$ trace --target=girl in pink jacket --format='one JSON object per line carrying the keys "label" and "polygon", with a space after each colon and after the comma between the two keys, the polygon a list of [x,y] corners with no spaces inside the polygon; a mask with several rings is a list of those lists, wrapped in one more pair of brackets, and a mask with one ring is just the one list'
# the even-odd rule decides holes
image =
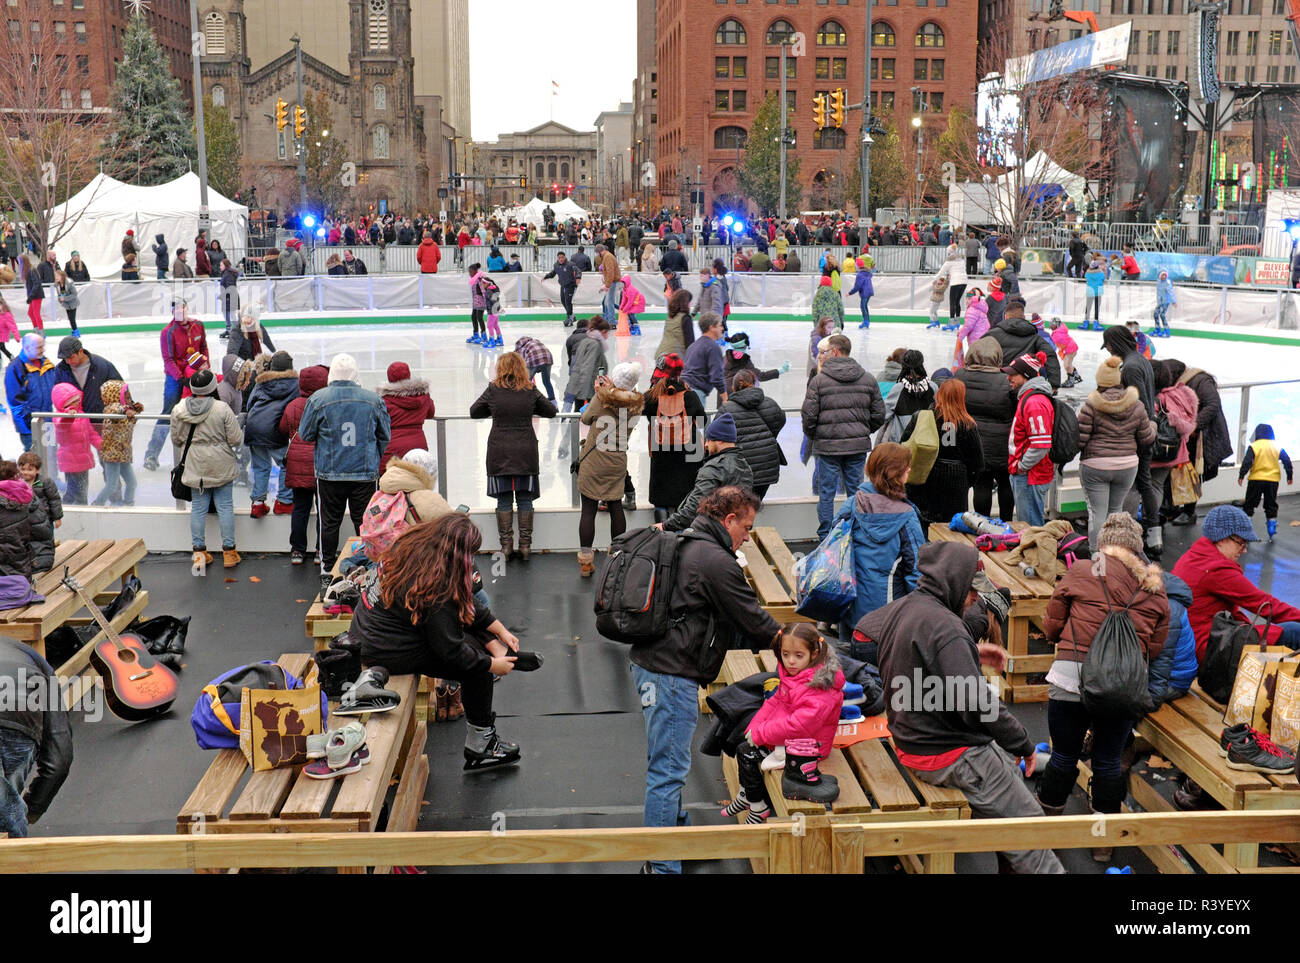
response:
{"label": "girl in pink jacket", "polygon": [[[54,421],[58,468],[65,476],[67,487],[63,500],[65,504],[86,504],[89,471],[96,465],[92,448],[99,449],[103,443],[90,418],[65,418],[55,417]],[[55,411],[79,414],[82,410],[83,393],[73,384],[61,383],[54,386],[51,396]]]}
{"label": "girl in pink jacket", "polygon": [[635,335],[641,334],[637,319],[637,315],[644,312],[647,307],[644,296],[630,281],[624,284],[621,298],[620,309],[629,319],[630,334]]}
{"label": "girl in pink jacket", "polygon": [[1059,317],[1054,317],[1046,324],[1051,332],[1050,337],[1056,348],[1067,377],[1062,387],[1071,387],[1082,382],[1082,378],[1077,374],[1073,363],[1079,349],[1077,342],[1072,338],[1067,327]]}
{"label": "girl in pink jacket", "polygon": [[781,787],[784,797],[828,803],[839,797],[836,778],[819,773],[818,763],[830,754],[843,703],[844,677],[833,649],[810,623],[792,623],[785,626],[772,646],[779,658],[778,684],[748,725],[746,741],[737,751],[740,791],[722,814],[735,817],[748,809],[746,823],[763,823],[772,812],[760,766],[773,747],[784,746],[786,758]]}
{"label": "girl in pink jacket", "polygon": [[982,291],[977,287],[965,292],[968,302],[963,325],[957,330],[954,358],[954,369],[963,367],[965,353],[975,341],[987,334],[990,328],[988,317],[988,307]]}

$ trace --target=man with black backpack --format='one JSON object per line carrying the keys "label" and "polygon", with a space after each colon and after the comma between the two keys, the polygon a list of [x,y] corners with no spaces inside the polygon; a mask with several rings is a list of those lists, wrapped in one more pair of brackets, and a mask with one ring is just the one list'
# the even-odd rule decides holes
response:
{"label": "man with black backpack", "polygon": [[1034,355],[1024,354],[1003,369],[1017,395],[1017,406],[1012,427],[1012,449],[1007,467],[1015,497],[1016,513],[1019,519],[1032,526],[1043,526],[1046,492],[1053,478],[1054,466],[1050,455],[1056,413],[1051,386],[1042,373],[1047,356],[1041,351]]}
{"label": "man with black backpack", "polygon": [[[631,669],[644,716],[648,747],[644,820],[646,826],[678,826],[687,823],[680,799],[691,765],[691,750],[698,714],[698,687],[714,680],[728,648],[768,645],[774,641],[781,626],[763,610],[734,555],[750,534],[760,502],[751,491],[733,485],[716,489],[702,501],[692,525],[678,537],[663,532],[652,536],[655,540],[677,539],[668,590],[664,631],[630,649]],[[678,861],[648,862],[642,872],[677,874],[682,870]],[[619,554],[612,551],[605,575],[598,584],[597,613],[601,613],[603,594]],[[613,590],[623,591],[626,580]],[[631,575],[634,565],[623,568]]]}

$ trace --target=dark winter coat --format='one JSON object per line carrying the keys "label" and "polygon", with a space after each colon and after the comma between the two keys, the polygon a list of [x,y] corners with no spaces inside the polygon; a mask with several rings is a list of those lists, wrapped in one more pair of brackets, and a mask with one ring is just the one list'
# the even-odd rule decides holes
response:
{"label": "dark winter coat", "polygon": [[303,369],[299,374],[299,396],[289,401],[280,418],[279,431],[289,442],[285,470],[287,485],[292,488],[316,488],[316,479],[314,465],[314,444],[302,440],[296,433],[309,397],[326,386],[329,369],[321,364]]}
{"label": "dark winter coat", "polygon": [[716,677],[728,648],[768,647],[781,626],[762,609],[735,556],[729,533],[717,519],[698,515],[691,521],[691,531],[683,537],[677,556],[677,568],[669,602],[670,627],[666,638],[631,648],[630,661],[648,671],[678,676],[706,685]]}
{"label": "dark winter coat", "polygon": [[780,369],[758,369],[748,353],[743,354],[738,361],[731,350],[727,349],[724,352],[724,378],[728,395],[733,389],[733,382],[736,375],[745,370],[754,372],[756,383],[777,379],[781,373]]}
{"label": "dark winter coat", "polygon": [[44,572],[53,569],[55,554],[55,535],[54,522],[63,519],[62,501],[57,486],[52,479],[39,475],[33,486],[33,499],[29,506],[30,526],[30,543],[33,556],[33,568],[35,572]]}
{"label": "dark winter coat", "polygon": [[155,255],[155,265],[158,270],[166,272],[169,266],[168,247],[164,235],[160,233],[155,236],[155,243],[150,247]]}
{"label": "dark winter coat", "polygon": [[788,418],[779,404],[756,385],[728,395],[728,400],[718,411],[731,413],[736,425],[738,446],[753,473],[753,486],[774,485],[779,477],[780,467],[786,463],[780,448],[778,437]]}
{"label": "dark winter coat", "polygon": [[279,252],[274,250],[264,255],[262,260],[264,275],[268,277],[278,277],[282,274],[279,262]]}
{"label": "dark winter coat", "polygon": [[1212,375],[1198,368],[1186,368],[1181,361],[1169,360],[1170,372],[1178,384],[1184,384],[1195,392],[1197,399],[1196,431],[1188,438],[1188,451],[1194,461],[1197,443],[1203,446],[1203,480],[1208,481],[1217,476],[1221,462],[1233,454],[1233,444],[1223,412],[1221,397],[1217,383]]}
{"label": "dark winter coat", "polygon": [[26,299],[28,304],[43,300],[45,296],[44,289],[38,269],[30,266],[25,277]]}
{"label": "dark winter coat", "polygon": [[436,665],[439,675],[458,681],[488,673],[492,658],[479,640],[497,617],[476,599],[474,618],[470,625],[463,624],[456,606],[449,602],[419,612],[419,622],[413,622],[413,613],[396,599],[391,607],[382,605],[379,595],[380,586],[378,577],[373,577],[362,593],[360,605],[356,607],[350,633],[361,642],[362,663],[371,666],[382,665],[394,674],[427,673]]}
{"label": "dark winter coat", "polygon": [[846,357],[829,357],[822,364],[820,372],[809,381],[801,412],[803,433],[811,439],[813,453],[817,455],[840,456],[865,454],[871,450],[871,434],[885,422],[885,405],[875,378],[864,370],[854,359]]}
{"label": "dark winter coat", "polygon": [[[956,682],[956,691],[976,693],[985,688],[977,649],[961,616],[979,563],[979,553],[971,544],[937,543],[922,547],[919,558],[920,579],[914,592],[869,614],[855,628],[877,643],[881,676],[888,680],[921,680],[922,692],[931,678],[948,692]],[[1013,757],[1032,754],[1034,744],[1021,723],[1012,716],[1004,703],[998,701],[996,718],[989,722],[977,699],[962,710],[936,711],[917,698],[913,704],[891,697],[886,704],[888,724],[897,749],[911,755],[938,755],[958,748],[985,745],[993,741]]]}
{"label": "dark winter coat", "polygon": [[914,505],[879,493],[869,479],[865,479],[851,498],[846,500],[835,520],[852,519],[852,549],[857,591],[855,603],[843,618],[853,626],[865,615],[905,595],[914,589],[919,578],[918,553],[926,538],[920,516]]}
{"label": "dark winter coat", "polygon": [[[1148,660],[1156,659],[1163,648],[1169,628],[1170,611],[1159,566],[1146,563],[1125,549],[1105,548],[1096,558],[1104,558],[1106,565],[1073,565],[1059,582],[1049,602],[1043,623],[1043,630],[1048,641],[1057,644],[1057,659],[1067,661],[1085,661],[1091,644],[1109,612],[1129,604],[1128,612]],[[1105,577],[1105,590],[1100,582]]]}
{"label": "dark winter coat", "polygon": [[610,382],[594,390],[594,395],[580,417],[581,423],[592,426],[581,448],[578,476],[579,494],[591,499],[613,501],[623,498],[630,436],[644,407],[644,397],[636,391],[617,388]]}
{"label": "dark winter coat", "polygon": [[[982,445],[985,464],[989,467],[1001,465],[1007,458],[1009,437],[1016,410],[1016,397],[1005,374],[1001,372],[1001,356],[996,354],[997,344],[988,338],[982,338],[973,345],[970,352],[979,363],[969,364],[957,372],[955,377],[967,386],[966,407],[976,422]],[[984,353],[992,347],[992,352]]]}
{"label": "dark winter coat", "polygon": [[1138,390],[1133,387],[1111,387],[1102,391],[1094,390],[1078,412],[1081,463],[1085,464],[1095,459],[1131,456],[1135,459],[1141,450],[1148,448],[1155,438],[1156,425],[1147,415],[1141,403]]}
{"label": "dark winter coat", "polygon": [[[939,433],[940,445],[936,460],[923,485],[906,484],[909,499],[918,507],[924,522],[946,523],[956,514],[966,511],[969,505],[969,493],[974,480],[984,468],[985,463],[982,440],[977,426],[958,425],[955,432],[948,431],[936,412],[935,417]],[[904,442],[910,438],[916,423],[914,418],[903,438]],[[1005,450],[1001,457],[1005,459]]]}
{"label": "dark winter coat", "polygon": [[263,325],[259,322],[255,331],[250,334],[245,333],[241,325],[233,325],[227,343],[227,354],[233,354],[247,361],[254,361],[258,355],[264,352],[274,353],[276,349]]}
{"label": "dark winter coat", "polygon": [[31,543],[31,522],[30,507],[33,500],[32,488],[22,479],[12,479],[0,482],[0,575],[20,575],[29,578],[33,572],[33,547]]}
{"label": "dark winter coat", "polygon": [[88,283],[91,279],[89,271],[84,261],[79,262],[79,268],[71,259],[64,265],[64,271],[68,278],[74,282],[79,283]]}
{"label": "dark winter coat", "polygon": [[277,449],[288,445],[288,437],[279,430],[279,422],[290,401],[300,396],[297,372],[293,370],[283,371],[267,370],[258,375],[244,410],[244,443],[250,447]]}
{"label": "dark winter coat", "polygon": [[101,395],[102,386],[109,381],[115,380],[120,381],[124,380],[114,365],[105,358],[87,353],[90,365],[84,387],[77,383],[74,372],[66,360],[60,361],[55,368],[55,384],[64,383],[71,384],[83,392],[83,403],[82,410],[86,413],[98,414],[103,412],[104,404]]}
{"label": "dark winter coat", "polygon": [[73,759],[73,737],[67,714],[60,701],[36,698],[36,691],[47,693],[56,673],[42,656],[23,643],[6,639],[0,642],[0,689],[17,692],[19,680],[24,680],[31,699],[14,700],[14,707],[0,710],[0,728],[31,740],[37,746],[34,773],[23,795],[29,822],[39,819],[47,810],[68,775]]}
{"label": "dark winter coat", "polygon": [[381,473],[391,458],[402,457],[411,450],[430,448],[424,430],[425,421],[434,418],[435,406],[429,394],[428,380],[414,378],[391,383],[382,384],[376,390],[388,410],[392,435],[381,461]]}
{"label": "dark winter coat", "polygon": [[541,474],[537,440],[532,421],[533,417],[553,418],[557,413],[556,405],[531,384],[523,390],[513,390],[490,384],[471,406],[469,413],[472,418],[492,418],[492,426],[487,440],[486,471],[489,476],[533,476]]}
{"label": "dark winter coat", "polygon": [[752,470],[739,447],[733,446],[704,459],[696,476],[693,487],[676,511],[663,523],[666,531],[680,531],[688,527],[695,518],[700,502],[709,494],[718,488],[731,485],[752,489],[754,485]]}
{"label": "dark winter coat", "polygon": [[1169,629],[1165,644],[1158,657],[1150,661],[1148,687],[1154,703],[1157,707],[1163,703],[1179,697],[1187,693],[1198,672],[1195,637],[1186,611],[1193,601],[1192,591],[1184,581],[1170,572],[1163,572],[1163,579],[1170,610]]}
{"label": "dark winter coat", "polygon": [[[677,450],[666,445],[650,450],[650,475],[648,497],[653,507],[674,510],[685,499],[692,489],[703,458],[703,432],[706,421],[704,404],[696,393],[677,381],[676,389],[683,392],[684,411],[690,420],[690,434],[686,444]],[[648,391],[645,395],[644,413],[648,423],[648,437],[653,438],[658,402]]]}
{"label": "dark winter coat", "polygon": [[[1032,322],[1022,318],[1007,318],[989,331],[988,336],[997,341],[1002,350],[1003,364],[1009,365],[1022,355],[1043,351],[1047,357],[1042,373],[1054,389],[1059,388],[1061,383],[1059,360],[1055,352],[1051,350],[1043,343],[1042,336]],[[990,323],[993,323],[992,304],[990,304]]]}

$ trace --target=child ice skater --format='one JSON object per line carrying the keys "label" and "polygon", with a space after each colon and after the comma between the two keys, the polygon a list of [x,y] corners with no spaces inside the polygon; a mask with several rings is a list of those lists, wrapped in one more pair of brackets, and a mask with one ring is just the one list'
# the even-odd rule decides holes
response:
{"label": "child ice skater", "polygon": [[12,360],[13,356],[7,349],[7,342],[11,339],[21,342],[21,338],[16,321],[9,306],[4,298],[0,295],[0,351],[7,360]]}
{"label": "child ice skater", "polygon": [[1061,387],[1072,387],[1082,382],[1082,378],[1076,371],[1073,363],[1079,349],[1077,342],[1072,338],[1067,327],[1059,317],[1053,317],[1047,324],[1053,344],[1067,376],[1065,382]]}
{"label": "child ice skater", "polygon": [[136,416],[143,411],[143,405],[133,401],[127,384],[119,380],[109,380],[101,386],[101,398],[105,415],[125,415],[124,419],[106,420],[103,424],[100,457],[105,476],[106,485],[93,501],[93,505],[118,504],[133,507],[137,483],[133,468],[133,436],[136,425]]}
{"label": "child ice skater", "polygon": [[1261,423],[1255,428],[1250,445],[1245,452],[1239,472],[1238,486],[1246,480],[1246,491],[1244,509],[1247,515],[1253,517],[1255,510],[1263,499],[1269,543],[1273,541],[1276,534],[1278,510],[1277,496],[1283,468],[1289,485],[1293,485],[1293,467],[1288,454],[1275,441],[1274,431],[1269,424]]}
{"label": "child ice skater", "polygon": [[786,757],[781,789],[786,798],[828,803],[839,797],[836,777],[821,774],[817,764],[830,754],[843,703],[844,680],[835,652],[811,623],[792,623],[785,626],[772,645],[780,661],[778,669],[779,683],[774,693],[766,699],[749,724],[746,740],[737,751],[740,789],[735,799],[721,812],[733,817],[748,809],[747,824],[763,823],[772,812],[760,765],[774,747],[784,746]]}
{"label": "child ice skater", "polygon": [[870,327],[870,319],[868,303],[874,292],[873,275],[874,259],[868,255],[857,259],[857,273],[849,295],[858,294],[862,321],[859,326],[862,330]]}
{"label": "child ice skater", "polygon": [[468,272],[470,276],[468,281],[471,291],[471,319],[473,330],[471,337],[466,340],[467,344],[487,345],[489,341],[484,323],[484,316],[486,308],[486,300],[479,282],[483,275],[480,263],[469,264]]}
{"label": "child ice skater", "polygon": [[[90,418],[54,417],[58,468],[65,475],[66,483],[64,503],[86,505],[89,473],[96,463],[92,449],[101,449],[102,441]],[[52,400],[56,411],[71,414],[82,412],[83,394],[74,384],[61,383],[53,386]]]}
{"label": "child ice skater", "polygon": [[1171,332],[1168,321],[1168,314],[1169,308],[1177,303],[1174,285],[1169,279],[1167,271],[1160,271],[1156,292],[1156,305],[1153,316],[1155,326],[1151,333],[1153,337],[1171,337]]}
{"label": "child ice skater", "polygon": [[1085,273],[1086,287],[1086,304],[1083,324],[1079,330],[1102,330],[1099,317],[1100,303],[1107,275],[1101,259],[1093,259],[1088,269]]}
{"label": "child ice skater", "polygon": [[954,355],[954,366],[960,368],[964,363],[964,356],[974,342],[985,336],[989,331],[988,304],[980,288],[974,287],[966,292],[967,304],[963,323],[957,331]]}

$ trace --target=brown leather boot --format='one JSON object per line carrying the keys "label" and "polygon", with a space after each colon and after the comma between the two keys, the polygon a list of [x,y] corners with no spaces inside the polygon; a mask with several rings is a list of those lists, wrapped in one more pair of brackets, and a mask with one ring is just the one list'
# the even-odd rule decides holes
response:
{"label": "brown leather boot", "polygon": [[228,569],[237,566],[242,560],[240,555],[235,548],[232,548],[223,550],[223,566]]}
{"label": "brown leather boot", "polygon": [[584,578],[588,578],[594,575],[594,551],[590,549],[581,549],[578,553],[578,560],[580,571],[580,575]]}
{"label": "brown leather boot", "polygon": [[514,554],[513,515],[513,511],[507,510],[497,510],[496,515],[499,536],[502,553],[508,558]]}
{"label": "brown leather boot", "polygon": [[534,520],[534,509],[518,511],[519,525],[519,554],[525,562],[530,559]]}

